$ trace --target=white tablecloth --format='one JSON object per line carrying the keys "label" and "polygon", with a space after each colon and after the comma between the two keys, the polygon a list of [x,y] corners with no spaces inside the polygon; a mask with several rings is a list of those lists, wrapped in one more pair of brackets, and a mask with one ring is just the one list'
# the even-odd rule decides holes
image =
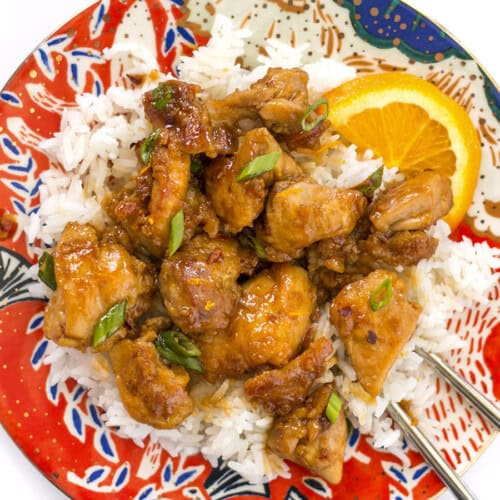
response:
{"label": "white tablecloth", "polygon": [[[0,44],[1,49],[0,79],[0,89],[22,61],[38,43],[79,11],[93,3],[93,0],[3,0],[0,18]],[[444,26],[474,54],[496,80],[500,82],[500,58],[498,54],[500,38],[499,34],[500,0],[476,0],[469,2],[462,0],[410,0],[409,3]],[[0,497],[6,499],[39,500],[57,500],[67,498],[42,476],[24,456],[0,426]],[[500,458],[500,438],[487,450],[465,476],[465,480],[476,493],[480,500],[499,500],[500,494],[496,481],[499,470]],[[454,497],[447,493],[442,496],[442,500],[449,500]]]}

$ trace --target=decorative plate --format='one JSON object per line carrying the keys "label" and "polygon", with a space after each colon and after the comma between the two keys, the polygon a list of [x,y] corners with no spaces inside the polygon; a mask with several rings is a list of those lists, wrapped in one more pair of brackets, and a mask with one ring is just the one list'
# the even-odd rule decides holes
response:
{"label": "decorative plate", "polygon": [[[39,173],[48,167],[48,160],[36,145],[58,130],[62,108],[75,102],[75,93],[86,92],[100,93],[113,82],[114,70],[103,56],[103,49],[119,41],[141,40],[155,53],[164,71],[174,68],[177,58],[206,43],[214,12],[221,12],[254,31],[245,63],[251,65],[265,37],[275,36],[292,44],[310,42],[309,58],[327,55],[354,67],[359,74],[386,71],[407,71],[428,79],[466,108],[473,118],[482,139],[483,161],[475,197],[465,221],[454,234],[498,246],[500,241],[500,91],[464,49],[443,30],[398,0],[256,0],[252,1],[216,0],[103,0],[72,19],[36,49],[0,94],[0,207],[10,213],[26,215],[38,210]],[[407,451],[407,461],[373,449],[354,429],[348,443],[343,481],[335,488],[299,467],[291,464],[291,480],[277,480],[265,485],[250,485],[222,464],[212,468],[202,457],[173,458],[149,443],[143,449],[117,436],[100,421],[98,409],[87,403],[83,389],[73,383],[51,387],[47,382],[48,369],[40,363],[47,345],[41,330],[45,303],[30,296],[28,289],[31,280],[24,275],[34,256],[23,238],[14,241],[8,238],[0,242],[0,417],[2,424],[30,460],[57,486],[73,498],[124,498],[147,499],[163,497],[223,500],[236,497],[301,499],[334,497],[366,499],[431,498],[443,489],[442,483],[415,452]],[[450,320],[449,327],[467,341],[467,348],[450,353],[449,360],[462,374],[492,400],[500,399],[500,342],[499,303],[500,289],[498,283],[487,305],[476,305]],[[427,411],[437,422],[435,441],[457,471],[464,471],[494,438],[494,431],[447,384],[436,382],[438,402]]]}

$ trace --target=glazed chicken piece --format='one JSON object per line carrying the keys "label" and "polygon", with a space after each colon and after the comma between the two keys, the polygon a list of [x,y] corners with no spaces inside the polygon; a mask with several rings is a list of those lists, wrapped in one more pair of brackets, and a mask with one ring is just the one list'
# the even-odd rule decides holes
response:
{"label": "glazed chicken piece", "polygon": [[181,424],[193,411],[193,404],[186,389],[189,380],[189,376],[186,370],[178,365],[168,366],[162,361],[153,343],[142,339],[132,340],[127,339],[116,344],[109,352],[111,362],[121,399],[127,411],[131,417],[138,421],[160,429],[172,429]]}
{"label": "glazed chicken piece", "polygon": [[219,232],[220,222],[213,208],[212,204],[205,194],[200,189],[198,181],[192,178],[189,184],[184,201],[183,211],[184,215],[184,241],[188,241],[202,229],[211,238],[215,238]]}
{"label": "glazed chicken piece", "polygon": [[[353,230],[358,220],[364,212],[367,203],[366,199],[359,191],[338,189],[309,182],[303,181],[298,183],[284,182],[278,182],[274,185],[266,205],[266,214],[264,227],[257,227],[257,237],[261,240],[275,249],[285,253],[292,258],[300,257],[303,249],[320,240],[348,234]],[[268,257],[272,260],[272,256],[268,253]]]}
{"label": "glazed chicken piece", "polygon": [[103,207],[111,218],[116,222],[122,225],[136,245],[144,247],[154,256],[161,257],[166,249],[168,243],[170,219],[183,207],[183,201],[186,194],[190,177],[190,158],[188,154],[182,152],[178,140],[173,133],[164,129],[160,134],[152,153],[151,168],[146,167],[131,181],[123,188],[114,192],[104,200]]}
{"label": "glazed chicken piece", "polygon": [[[406,297],[406,287],[404,281],[392,272],[384,270],[376,270],[364,278],[345,286],[332,302],[330,310],[330,321],[336,327],[349,355],[351,363],[363,388],[373,397],[379,395],[389,371],[403,347],[413,334],[421,309],[419,305],[409,302]],[[391,284],[392,293],[388,293],[388,287],[380,288],[384,282]],[[387,303],[376,310],[372,306],[371,301],[377,306],[384,303],[384,298]]]}
{"label": "glazed chicken piece", "polygon": [[237,241],[222,237],[211,239],[204,235],[198,235],[171,257],[164,259],[159,279],[160,289],[168,315],[177,326],[186,334],[197,334],[222,330],[226,328],[235,310],[240,293],[240,289],[237,280],[241,274],[250,274],[257,264],[257,259],[253,252],[240,246]]}
{"label": "glazed chicken piece", "polygon": [[234,151],[236,144],[232,134],[224,127],[212,125],[206,106],[198,96],[201,90],[199,86],[176,80],[170,80],[159,84],[157,88],[145,94],[143,101],[146,114],[154,128],[173,128],[178,139],[179,145],[184,153],[194,154],[203,153],[212,158],[218,155],[225,155]]}
{"label": "glazed chicken piece", "polygon": [[325,410],[334,386],[330,384],[319,386],[307,399],[304,405],[297,408],[287,415],[275,419],[269,434],[267,443],[269,448],[278,455],[299,464],[333,484],[339,483],[342,477],[344,457],[344,452],[347,440],[347,428],[346,419],[343,411],[341,409],[333,425],[325,415]]}
{"label": "glazed chicken piece", "polygon": [[292,151],[302,149],[313,151],[321,147],[321,140],[325,132],[330,128],[331,124],[328,119],[320,121],[312,130],[302,130],[302,129],[295,133],[286,135],[280,137],[280,141],[284,141],[288,149]]}
{"label": "glazed chicken piece", "polygon": [[301,267],[289,264],[279,264],[265,270],[243,284],[241,295],[233,320],[226,331],[210,337],[205,337],[199,346],[202,353],[201,360],[207,380],[212,382],[226,378],[236,378],[249,371],[261,366],[282,367],[297,354],[310,324],[310,317],[315,307],[316,294],[305,270]]}
{"label": "glazed chicken piece", "polygon": [[68,223],[65,228],[53,254],[57,288],[50,300],[45,312],[44,331],[46,337],[61,345],[84,349],[92,344],[93,329],[101,317],[113,306],[123,300],[127,300],[126,315],[126,322],[130,325],[148,309],[154,290],[154,276],[148,265],[131,255],[121,245],[110,243],[100,243],[95,229],[89,224]]}
{"label": "glazed chicken piece", "polygon": [[304,402],[314,382],[328,368],[328,361],[332,358],[334,350],[331,341],[323,337],[316,340],[301,354],[287,364],[283,368],[266,371],[246,381],[244,385],[245,393],[252,403],[257,403],[267,411],[275,415],[286,415],[295,407]]}
{"label": "glazed chicken piece", "polygon": [[309,105],[307,88],[308,76],[306,72],[300,69],[292,69],[270,68],[264,77],[250,86],[249,90],[236,91],[221,100],[212,100],[207,103],[208,110],[212,122],[222,126],[234,128],[239,132],[259,127],[263,125],[274,133],[287,135],[296,133],[301,130],[301,120]]}
{"label": "glazed chicken piece", "polygon": [[[258,128],[249,131],[240,140],[238,151],[234,156],[217,158],[204,172],[206,191],[211,200],[217,214],[225,223],[228,231],[236,234],[246,227],[250,227],[263,210],[269,189],[275,179],[300,178],[303,174],[301,169],[290,156],[283,151],[277,142],[266,128]],[[245,166],[256,157],[278,151],[281,155],[273,170],[257,177],[246,181],[238,182],[237,177]]]}
{"label": "glazed chicken piece", "polygon": [[390,189],[373,203],[369,218],[376,230],[384,233],[388,231],[415,230],[421,230],[430,227],[439,219],[445,216],[453,206],[453,198],[450,179],[441,173],[430,171],[425,171]]}
{"label": "glazed chicken piece", "polygon": [[359,258],[356,264],[357,267],[367,269],[377,269],[385,265],[395,267],[399,265],[406,266],[416,265],[420,260],[430,258],[434,253],[439,242],[422,231],[400,231],[388,236],[383,233],[376,233],[372,234],[365,240],[358,242]]}

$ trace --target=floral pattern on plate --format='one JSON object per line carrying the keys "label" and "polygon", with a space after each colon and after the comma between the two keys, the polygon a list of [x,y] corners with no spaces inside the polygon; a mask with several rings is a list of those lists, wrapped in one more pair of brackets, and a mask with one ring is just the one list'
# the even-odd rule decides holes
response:
{"label": "floral pattern on plate", "polygon": [[[236,25],[250,28],[253,32],[245,63],[251,65],[266,38],[273,36],[292,44],[309,43],[308,58],[333,57],[355,68],[359,74],[384,71],[408,71],[430,80],[465,107],[475,122],[483,143],[483,161],[477,190],[466,219],[456,232],[455,237],[465,236],[497,246],[500,239],[500,142],[498,121],[500,97],[498,90],[467,52],[443,30],[398,0],[258,0],[254,2],[175,0],[104,0],[78,15],[40,45],[23,64],[0,95],[0,191],[2,208],[22,218],[38,210],[39,174],[50,165],[37,144],[58,130],[62,108],[74,105],[77,92],[101,93],[112,83],[122,82],[126,61],[113,65],[104,57],[104,49],[118,42],[138,40],[155,54],[163,71],[175,70],[177,58],[206,43],[214,14],[218,11],[231,17]],[[417,453],[407,449],[404,458],[374,450],[366,439],[353,429],[348,442],[343,482],[335,487],[292,464],[290,479],[278,479],[265,485],[250,485],[222,462],[213,467],[201,457],[171,457],[156,444],[148,443],[142,448],[116,434],[101,422],[99,409],[87,401],[84,390],[74,382],[50,385],[47,367],[41,363],[48,345],[41,332],[44,302],[30,293],[31,278],[25,275],[35,255],[22,239],[2,241],[0,251],[0,371],[0,418],[5,428],[33,463],[69,496],[81,498],[125,498],[150,499],[162,497],[222,500],[239,497],[300,499],[313,498],[432,498],[443,486]],[[450,352],[450,361],[463,375],[492,399],[500,398],[500,374],[494,361],[500,358],[499,302],[500,290],[498,286],[492,291],[490,304],[475,305],[450,320],[449,327],[466,341],[466,349]],[[493,438],[494,432],[448,385],[436,380],[437,403],[427,410],[436,423],[435,440],[457,470],[464,470]]]}

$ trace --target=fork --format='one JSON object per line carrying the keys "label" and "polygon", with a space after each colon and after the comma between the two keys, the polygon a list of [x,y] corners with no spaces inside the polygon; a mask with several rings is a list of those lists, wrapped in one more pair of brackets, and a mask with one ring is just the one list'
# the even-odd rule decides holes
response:
{"label": "fork", "polygon": [[[417,426],[412,424],[412,420],[398,403],[390,403],[387,408],[388,413],[403,432],[413,443],[423,456],[426,461],[436,472],[442,481],[459,500],[473,500],[477,499],[430,441]],[[500,410],[473,386],[466,381],[456,372],[447,365],[438,355],[425,351],[417,346],[414,351],[425,360],[429,365],[452,385],[459,392],[472,403],[474,407],[494,425],[496,429],[500,429]]]}

